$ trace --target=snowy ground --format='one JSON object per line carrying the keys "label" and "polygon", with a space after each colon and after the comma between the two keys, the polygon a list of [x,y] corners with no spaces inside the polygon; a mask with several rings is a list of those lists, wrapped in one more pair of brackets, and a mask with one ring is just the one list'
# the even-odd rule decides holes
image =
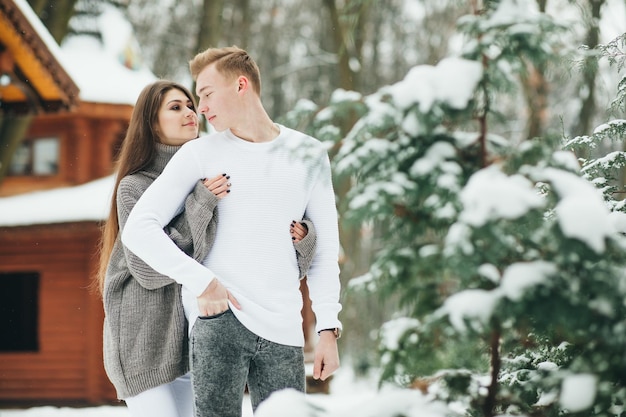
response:
{"label": "snowy ground", "polygon": [[[310,399],[317,404],[330,408],[336,408],[343,402],[359,402],[359,398],[371,397],[376,390],[376,381],[372,379],[356,379],[350,369],[346,365],[336,374],[330,384],[330,394],[311,394]],[[74,408],[62,407],[42,406],[23,410],[9,409],[0,409],[0,417],[123,417],[131,417],[125,406],[104,406],[89,408]],[[253,417],[249,399],[246,395],[243,406],[243,417]]]}

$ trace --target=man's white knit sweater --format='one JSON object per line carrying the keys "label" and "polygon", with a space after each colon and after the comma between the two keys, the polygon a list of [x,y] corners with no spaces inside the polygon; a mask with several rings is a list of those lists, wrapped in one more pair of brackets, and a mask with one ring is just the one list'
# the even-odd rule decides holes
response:
{"label": "man's white knit sweater", "polygon": [[[308,286],[316,321],[316,330],[339,327],[338,313],[341,309],[338,259],[339,247],[336,207],[328,156],[322,143],[311,137],[280,125],[280,135],[270,142],[256,143],[245,141],[226,131],[209,135],[183,145],[162,173],[142,196],[129,216],[122,238],[124,244],[156,270],[183,285],[183,302],[188,313],[191,327],[198,312],[196,299],[206,288],[212,279],[217,278],[240,303],[241,309],[231,308],[240,322],[255,334],[273,342],[296,346],[304,345],[301,310],[302,306],[297,262],[288,228],[291,221],[300,219],[305,215],[314,223],[317,233],[317,249],[308,273]],[[231,193],[219,202],[220,218],[213,247],[202,263],[197,262],[180,250],[163,232],[163,228],[179,212],[186,197],[200,178],[211,178],[222,173],[230,175]]]}

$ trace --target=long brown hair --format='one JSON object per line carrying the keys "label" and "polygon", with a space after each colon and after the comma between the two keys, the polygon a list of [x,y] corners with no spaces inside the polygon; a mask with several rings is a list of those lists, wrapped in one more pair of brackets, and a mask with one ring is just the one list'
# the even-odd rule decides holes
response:
{"label": "long brown hair", "polygon": [[177,89],[184,93],[192,103],[195,112],[196,106],[194,98],[188,89],[177,83],[165,80],[159,80],[148,85],[142,90],[133,109],[128,129],[124,138],[120,152],[116,162],[116,179],[108,217],[102,228],[99,251],[99,269],[94,283],[101,295],[104,289],[105,276],[113,248],[119,234],[119,223],[117,207],[117,193],[120,182],[125,176],[135,173],[146,167],[154,160],[156,153],[156,144],[161,142],[158,126],[158,114],[166,93],[173,89]]}

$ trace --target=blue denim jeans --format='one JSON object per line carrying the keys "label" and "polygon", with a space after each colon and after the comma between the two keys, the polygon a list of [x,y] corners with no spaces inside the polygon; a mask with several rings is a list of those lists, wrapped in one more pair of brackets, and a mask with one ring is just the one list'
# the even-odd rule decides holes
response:
{"label": "blue denim jeans", "polygon": [[240,417],[242,413],[242,404],[245,387],[247,383],[253,410],[273,392],[287,388],[291,388],[305,392],[305,380],[303,347],[281,345],[262,338],[254,334],[241,324],[230,310],[215,316],[197,319],[192,330],[190,345],[190,355],[195,413],[196,417]]}

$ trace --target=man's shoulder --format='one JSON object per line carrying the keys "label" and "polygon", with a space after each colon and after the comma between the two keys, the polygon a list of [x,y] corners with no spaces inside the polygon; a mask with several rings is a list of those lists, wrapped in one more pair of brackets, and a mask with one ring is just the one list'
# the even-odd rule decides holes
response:
{"label": "man's shoulder", "polygon": [[281,130],[284,131],[286,136],[291,140],[298,140],[308,142],[317,143],[321,144],[321,141],[314,137],[310,135],[300,131],[283,125],[279,125]]}
{"label": "man's shoulder", "polygon": [[287,127],[281,125],[281,130],[285,131],[285,138],[284,143],[287,147],[294,148],[300,148],[304,146],[307,150],[322,153],[326,153],[327,149],[326,145],[318,139],[310,135],[300,131]]}
{"label": "man's shoulder", "polygon": [[221,133],[208,133],[191,140],[182,145],[181,149],[197,149],[208,146],[213,140],[221,136]]}
{"label": "man's shoulder", "polygon": [[198,155],[205,155],[214,150],[218,142],[218,138],[222,135],[218,133],[210,133],[201,136],[195,139],[193,139],[183,144],[173,157],[172,159],[179,161],[185,160],[186,161],[195,160]]}

